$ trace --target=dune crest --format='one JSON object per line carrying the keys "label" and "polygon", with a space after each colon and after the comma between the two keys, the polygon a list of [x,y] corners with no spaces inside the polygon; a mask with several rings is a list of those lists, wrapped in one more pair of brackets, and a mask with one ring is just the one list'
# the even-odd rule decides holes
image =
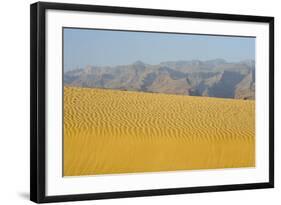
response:
{"label": "dune crest", "polygon": [[251,100],[240,100],[185,96],[164,94],[158,94],[90,88],[64,87],[64,175],[68,176],[125,173],[169,171],[203,169],[244,167],[255,167],[255,102]]}

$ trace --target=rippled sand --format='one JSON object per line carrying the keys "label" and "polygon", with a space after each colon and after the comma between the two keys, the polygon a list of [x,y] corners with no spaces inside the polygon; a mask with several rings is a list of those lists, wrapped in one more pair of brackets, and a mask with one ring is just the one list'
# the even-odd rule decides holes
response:
{"label": "rippled sand", "polygon": [[160,94],[87,88],[64,87],[64,176],[125,173],[166,171],[222,168],[247,167],[255,167],[255,102],[239,100]]}

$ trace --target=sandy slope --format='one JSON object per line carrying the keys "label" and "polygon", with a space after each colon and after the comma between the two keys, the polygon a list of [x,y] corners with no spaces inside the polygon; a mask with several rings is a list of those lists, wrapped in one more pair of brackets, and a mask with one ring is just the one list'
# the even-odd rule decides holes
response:
{"label": "sandy slope", "polygon": [[255,166],[255,102],[239,100],[159,94],[86,88],[64,87],[64,176],[138,172],[171,171],[177,170],[223,168]]}

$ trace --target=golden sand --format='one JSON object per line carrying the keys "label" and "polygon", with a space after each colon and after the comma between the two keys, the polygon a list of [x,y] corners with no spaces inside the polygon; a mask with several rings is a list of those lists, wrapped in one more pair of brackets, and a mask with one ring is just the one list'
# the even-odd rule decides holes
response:
{"label": "golden sand", "polygon": [[255,102],[239,100],[160,94],[87,88],[64,87],[64,176],[124,173],[166,171],[202,169],[248,167],[255,167]]}

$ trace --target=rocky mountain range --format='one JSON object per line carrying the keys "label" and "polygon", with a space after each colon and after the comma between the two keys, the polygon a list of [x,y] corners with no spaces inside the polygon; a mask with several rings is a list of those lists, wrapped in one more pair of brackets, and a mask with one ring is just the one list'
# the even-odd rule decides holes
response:
{"label": "rocky mountain range", "polygon": [[74,86],[102,88],[149,92],[158,93],[177,94],[195,96],[204,96],[225,98],[246,99],[255,99],[255,61],[251,60],[247,60],[238,62],[228,62],[222,59],[215,59],[206,61],[195,60],[187,61],[169,61],[154,65],[147,64],[140,61],[127,65],[111,66],[88,66],[82,69],[71,70],[64,73],[64,84]]}

